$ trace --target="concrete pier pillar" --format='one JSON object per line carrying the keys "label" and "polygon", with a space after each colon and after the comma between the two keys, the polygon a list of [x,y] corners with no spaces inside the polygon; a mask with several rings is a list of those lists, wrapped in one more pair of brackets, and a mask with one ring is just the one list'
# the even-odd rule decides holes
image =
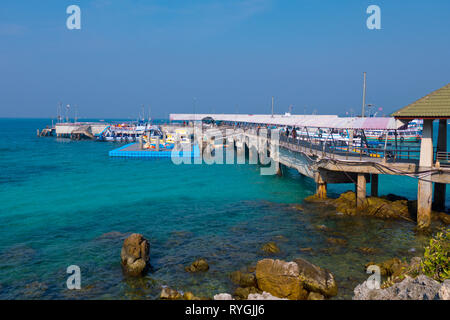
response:
{"label": "concrete pier pillar", "polygon": [[[433,185],[431,181],[423,180],[419,180],[418,185],[417,225],[421,229],[429,228],[431,221],[432,197]],[[425,119],[424,122],[422,138],[421,142],[419,166],[420,170],[430,169],[433,165],[433,119]]]}
{"label": "concrete pier pillar", "polygon": [[378,197],[378,187],[379,175],[377,174],[372,174],[371,177],[371,196],[374,197]]}
{"label": "concrete pier pillar", "polygon": [[356,200],[357,208],[362,208],[364,205],[366,198],[366,186],[367,188],[366,178],[365,174],[361,173],[358,173],[357,179],[356,192]]}
{"label": "concrete pier pillar", "polygon": [[[434,198],[433,207],[437,210],[441,211],[445,210],[446,184],[435,183],[434,190]],[[447,121],[448,120],[444,119],[439,120],[438,137],[437,148],[437,152],[447,152]]]}
{"label": "concrete pier pillar", "polygon": [[431,223],[431,213],[432,201],[433,183],[428,181],[419,180],[418,187],[417,223],[418,229],[424,229],[429,227]]}
{"label": "concrete pier pillar", "polygon": [[323,178],[319,171],[316,175],[316,196],[320,199],[326,199],[327,197],[327,184]]}

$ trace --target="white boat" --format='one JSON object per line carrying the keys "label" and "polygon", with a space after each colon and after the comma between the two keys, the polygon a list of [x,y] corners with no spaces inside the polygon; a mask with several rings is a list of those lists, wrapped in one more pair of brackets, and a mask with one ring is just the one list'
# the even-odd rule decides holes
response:
{"label": "white boat", "polygon": [[111,125],[105,128],[97,137],[98,141],[123,142],[133,142],[138,140],[138,138],[142,136],[145,132],[151,128],[148,124],[143,125],[141,124],[118,124],[116,125]]}

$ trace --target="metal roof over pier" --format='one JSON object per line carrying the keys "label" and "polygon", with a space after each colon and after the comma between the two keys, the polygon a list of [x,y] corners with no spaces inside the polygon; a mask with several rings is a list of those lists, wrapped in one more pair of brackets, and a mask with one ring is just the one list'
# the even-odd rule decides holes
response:
{"label": "metal roof over pier", "polygon": [[336,115],[258,115],[233,114],[170,114],[170,121],[199,121],[207,119],[213,119],[214,121],[237,122],[242,123],[270,125],[321,128],[352,129],[375,130],[394,130],[399,129],[405,126],[405,122],[389,117],[362,118],[358,117],[339,117]]}

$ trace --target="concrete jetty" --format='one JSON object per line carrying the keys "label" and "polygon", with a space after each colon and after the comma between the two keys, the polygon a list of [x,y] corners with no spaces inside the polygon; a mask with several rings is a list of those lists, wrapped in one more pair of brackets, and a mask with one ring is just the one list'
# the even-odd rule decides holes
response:
{"label": "concrete jetty", "polygon": [[73,138],[78,140],[84,138],[93,139],[109,126],[109,123],[99,122],[66,122],[60,123],[55,124],[55,133],[57,137]]}
{"label": "concrete jetty", "polygon": [[[412,106],[422,105],[422,109],[407,107],[386,118],[340,118],[336,116],[276,115],[199,114],[170,114],[170,120],[191,123],[209,123],[209,128],[221,130],[223,138],[234,137],[227,144],[236,147],[241,142],[248,155],[255,146],[258,153],[278,147],[278,152],[268,152],[268,156],[275,161],[277,166],[285,166],[296,169],[300,173],[315,180],[317,187],[316,195],[320,198],[326,198],[328,183],[355,183],[357,206],[362,206],[367,196],[367,183],[371,181],[371,196],[377,196],[380,189],[378,175],[382,174],[393,175],[403,175],[416,178],[418,182],[418,212],[417,223],[419,228],[426,228],[430,227],[432,205],[442,210],[445,206],[445,197],[446,185],[450,183],[450,157],[446,149],[447,141],[447,121],[450,117],[450,85],[431,94],[432,99],[422,98]],[[413,119],[424,119],[423,135],[420,146],[415,149],[396,145],[382,148],[366,145],[352,146],[350,142],[346,148],[337,148],[335,142],[318,139],[308,135],[301,138],[282,135],[276,141],[268,136],[260,136],[259,130],[269,128],[292,128],[304,130],[307,134],[311,129],[346,130],[353,132],[360,132],[363,136],[365,130],[373,130],[394,131],[395,133]],[[432,124],[435,119],[440,120],[437,151],[433,147],[433,129]],[[442,103],[442,96],[449,98]],[[209,137],[200,137],[203,141]],[[433,200],[433,183],[434,187],[434,204]]]}

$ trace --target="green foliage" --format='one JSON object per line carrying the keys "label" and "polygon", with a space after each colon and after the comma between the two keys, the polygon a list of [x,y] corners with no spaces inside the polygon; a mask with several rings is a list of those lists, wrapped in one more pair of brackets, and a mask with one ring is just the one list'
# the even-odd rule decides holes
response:
{"label": "green foliage", "polygon": [[429,245],[425,247],[424,257],[422,260],[422,269],[425,275],[429,276],[438,281],[442,282],[447,279],[450,279],[450,266],[449,262],[450,240],[450,229],[446,229],[438,233],[430,239]]}

